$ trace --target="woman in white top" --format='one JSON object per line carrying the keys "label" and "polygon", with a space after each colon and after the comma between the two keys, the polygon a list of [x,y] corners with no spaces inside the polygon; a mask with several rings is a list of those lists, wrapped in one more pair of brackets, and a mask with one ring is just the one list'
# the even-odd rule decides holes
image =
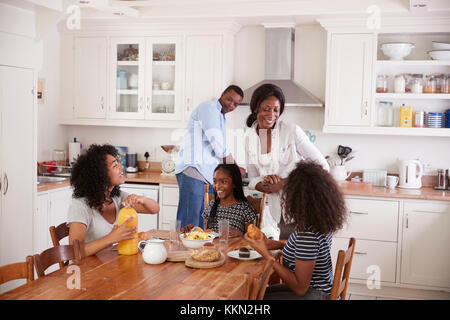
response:
{"label": "woman in white top", "polygon": [[79,157],[72,170],[71,177],[71,184],[74,188],[72,204],[69,209],[67,222],[69,226],[69,243],[76,239],[85,244],[86,255],[92,255],[114,243],[133,238],[137,231],[135,227],[126,227],[131,218],[117,228],[117,217],[121,206],[130,206],[140,213],[159,213],[159,206],[156,201],[142,196],[130,195],[120,190],[119,186],[125,182],[123,174],[123,167],[117,160],[117,151],[113,145],[95,145],[90,146],[87,152]]}
{"label": "woman in white top", "polygon": [[254,91],[250,103],[251,113],[247,119],[247,126],[251,128],[245,132],[245,142],[246,163],[249,180],[249,188],[258,190],[267,194],[270,214],[281,230],[280,239],[286,239],[292,231],[288,225],[292,222],[287,220],[281,210],[281,191],[288,175],[294,169],[297,162],[306,159],[313,160],[322,166],[325,170],[329,171],[329,165],[319,150],[312,144],[307,136],[299,126],[279,119],[284,110],[285,97],[282,91],[278,86],[268,83],[260,86]]}

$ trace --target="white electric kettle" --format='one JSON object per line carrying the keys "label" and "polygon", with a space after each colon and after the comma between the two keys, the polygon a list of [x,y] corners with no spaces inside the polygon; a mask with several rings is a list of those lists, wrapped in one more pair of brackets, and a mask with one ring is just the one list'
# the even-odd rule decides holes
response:
{"label": "white electric kettle", "polygon": [[417,160],[398,160],[399,176],[399,183],[398,188],[405,188],[416,189],[421,188],[422,185],[421,180],[423,172],[422,164]]}

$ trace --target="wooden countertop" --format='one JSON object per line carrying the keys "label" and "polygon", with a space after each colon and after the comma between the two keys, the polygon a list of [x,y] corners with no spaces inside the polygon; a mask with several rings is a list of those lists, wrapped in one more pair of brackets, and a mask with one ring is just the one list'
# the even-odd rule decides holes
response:
{"label": "wooden countertop", "polygon": [[[351,195],[373,197],[395,198],[402,199],[418,199],[427,200],[450,201],[450,190],[436,190],[432,187],[423,187],[419,189],[406,189],[396,188],[392,190],[384,187],[376,187],[368,183],[363,183],[343,182],[339,184],[344,195]],[[127,173],[125,179],[126,182],[149,184],[178,184],[175,175],[165,175],[158,171],[147,171],[133,174]],[[38,192],[48,191],[54,189],[70,186],[69,180],[61,182],[57,182],[39,185],[37,189]]]}

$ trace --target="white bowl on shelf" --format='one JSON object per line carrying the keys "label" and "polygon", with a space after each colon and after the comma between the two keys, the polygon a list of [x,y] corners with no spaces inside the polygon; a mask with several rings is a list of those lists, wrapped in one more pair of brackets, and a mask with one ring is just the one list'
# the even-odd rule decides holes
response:
{"label": "white bowl on shelf", "polygon": [[450,50],[450,43],[446,42],[432,41],[433,50]]}
{"label": "white bowl on shelf", "polygon": [[385,55],[391,59],[389,60],[401,60],[410,54],[412,50],[415,46],[413,43],[401,42],[397,42],[395,43],[384,43],[380,46],[383,53]]}
{"label": "white bowl on shelf", "polygon": [[433,51],[428,51],[428,53],[433,60],[450,60],[450,50],[431,50]]}

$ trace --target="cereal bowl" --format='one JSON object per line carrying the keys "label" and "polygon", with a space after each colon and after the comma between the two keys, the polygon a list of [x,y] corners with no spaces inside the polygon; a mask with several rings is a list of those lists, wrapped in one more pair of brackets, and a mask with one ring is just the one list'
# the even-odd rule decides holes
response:
{"label": "cereal bowl", "polygon": [[186,248],[195,249],[203,247],[205,243],[212,243],[215,237],[214,234],[208,234],[208,239],[189,239],[185,238],[185,234],[181,234],[180,237],[180,239],[182,243]]}

